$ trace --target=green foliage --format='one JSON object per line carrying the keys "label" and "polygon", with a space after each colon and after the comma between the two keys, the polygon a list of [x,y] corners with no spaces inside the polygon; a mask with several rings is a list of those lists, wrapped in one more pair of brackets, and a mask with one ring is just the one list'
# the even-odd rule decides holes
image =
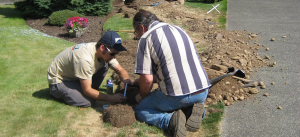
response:
{"label": "green foliage", "polygon": [[77,13],[79,12],[68,10],[60,10],[62,11],[57,11],[52,13],[49,17],[46,23],[46,24],[50,25],[61,26],[65,23],[68,18],[73,17],[79,16],[80,17],[84,17],[84,15]]}
{"label": "green foliage", "polygon": [[23,13],[24,17],[35,18],[44,18],[50,16],[53,12],[61,10],[70,9],[68,10],[76,11],[79,13],[89,16],[100,16],[108,14],[112,9],[112,4],[113,0],[27,0],[23,1],[15,2],[14,5],[15,5],[17,10],[21,11]]}

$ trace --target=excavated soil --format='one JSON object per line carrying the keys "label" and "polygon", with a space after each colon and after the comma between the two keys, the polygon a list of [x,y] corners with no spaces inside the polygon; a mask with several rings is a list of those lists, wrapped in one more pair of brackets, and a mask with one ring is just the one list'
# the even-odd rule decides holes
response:
{"label": "excavated soil", "polygon": [[[210,88],[208,97],[205,103],[207,105],[217,103],[218,101],[222,101],[227,105],[231,105],[236,101],[248,100],[252,95],[257,93],[255,86],[261,86],[261,88],[265,88],[265,86],[261,80],[261,84],[251,84],[252,80],[248,79],[252,72],[257,68],[269,65],[270,67],[274,66],[277,62],[270,63],[270,57],[266,56],[263,57],[259,56],[257,52],[259,48],[263,48],[267,50],[269,49],[263,45],[256,43],[259,33],[256,34],[248,31],[231,31],[218,29],[219,24],[211,20],[219,14],[213,12],[208,15],[203,11],[195,9],[190,9],[183,5],[181,5],[176,1],[173,2],[165,1],[157,6],[146,6],[162,1],[160,0],[137,0],[130,4],[125,6],[122,2],[122,0],[115,0],[114,5],[118,5],[114,9],[110,14],[104,17],[91,16],[87,16],[89,23],[89,27],[86,33],[82,36],[78,38],[72,38],[68,37],[66,31],[61,27],[44,25],[46,19],[27,19],[26,22],[28,25],[49,35],[58,37],[76,43],[91,42],[95,42],[99,40],[103,31],[102,27],[108,17],[117,14],[122,14],[126,17],[133,18],[138,9],[145,9],[151,11],[157,15],[160,20],[180,26],[190,35],[198,51],[199,56],[205,68],[210,79],[215,78],[226,73],[228,67],[232,67],[243,70],[246,74],[246,78],[240,80],[233,77],[228,77],[222,80],[214,86]],[[140,76],[133,74],[133,71],[138,40],[131,39],[133,40],[123,40],[123,45],[126,47],[127,51],[121,53],[116,57],[122,67],[127,70],[132,81]],[[109,106],[109,110],[126,117],[127,113],[123,113],[126,105],[134,105],[134,95],[138,94],[138,89],[130,86],[127,91],[128,102],[124,105],[118,105],[111,108]],[[123,84],[115,73],[113,77],[116,82],[120,84],[119,92],[123,92],[124,88]],[[104,117],[104,121],[109,121],[112,117],[106,119]],[[116,125],[127,125],[123,123],[116,123]],[[243,87],[244,83],[249,85],[247,87]],[[123,122],[125,121],[120,120],[119,120],[113,122]],[[131,111],[128,115],[134,115]],[[158,87],[156,84],[153,89]]]}

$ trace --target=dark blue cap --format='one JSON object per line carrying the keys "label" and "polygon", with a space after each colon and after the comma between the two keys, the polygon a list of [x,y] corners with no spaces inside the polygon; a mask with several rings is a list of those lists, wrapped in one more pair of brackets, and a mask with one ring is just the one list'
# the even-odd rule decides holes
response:
{"label": "dark blue cap", "polygon": [[122,45],[122,42],[120,37],[116,32],[112,31],[109,31],[105,33],[100,40],[101,43],[111,46],[113,48],[118,51],[126,51],[126,47],[125,49]]}

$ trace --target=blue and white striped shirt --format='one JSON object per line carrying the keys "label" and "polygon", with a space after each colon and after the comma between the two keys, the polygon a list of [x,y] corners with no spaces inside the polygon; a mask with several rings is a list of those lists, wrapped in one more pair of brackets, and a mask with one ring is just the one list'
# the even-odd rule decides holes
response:
{"label": "blue and white striped shirt", "polygon": [[134,73],[139,74],[153,74],[157,76],[159,86],[161,91],[168,95],[173,96],[177,96],[189,94],[200,90],[205,89],[211,86],[210,82],[198,56],[196,49],[192,41],[186,32],[182,29],[180,27],[157,21],[152,23],[149,27],[147,32],[142,35],[139,41],[134,69]]}

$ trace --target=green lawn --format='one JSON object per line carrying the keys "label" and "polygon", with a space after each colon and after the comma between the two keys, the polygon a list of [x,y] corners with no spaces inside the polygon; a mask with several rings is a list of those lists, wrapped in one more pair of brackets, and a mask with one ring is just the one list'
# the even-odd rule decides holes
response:
{"label": "green lawn", "polygon": [[[196,8],[201,10],[208,11],[214,7],[211,5],[218,6],[216,5],[221,4],[216,8],[221,12],[219,13],[215,10],[212,11],[208,14],[214,15],[212,16],[216,17],[216,20],[212,20],[219,23],[220,24],[220,28],[225,29],[226,29],[226,25],[227,7],[227,0],[220,0],[220,2],[210,3],[204,3],[204,0],[189,0],[185,2],[185,5],[190,7],[192,8]],[[210,0],[206,0],[208,1]]]}
{"label": "green lawn", "polygon": [[47,68],[54,57],[64,49],[74,44],[55,37],[51,37],[31,28],[26,25],[24,19],[20,18],[20,13],[14,10],[13,6],[1,5],[0,10],[0,49],[0,80],[0,105],[1,103],[0,112],[1,136],[57,136],[57,129],[62,125],[66,125],[71,124],[72,120],[68,121],[63,121],[69,113],[73,113],[74,118],[84,113],[77,111],[79,108],[67,106],[52,99],[49,94],[47,78]]}

